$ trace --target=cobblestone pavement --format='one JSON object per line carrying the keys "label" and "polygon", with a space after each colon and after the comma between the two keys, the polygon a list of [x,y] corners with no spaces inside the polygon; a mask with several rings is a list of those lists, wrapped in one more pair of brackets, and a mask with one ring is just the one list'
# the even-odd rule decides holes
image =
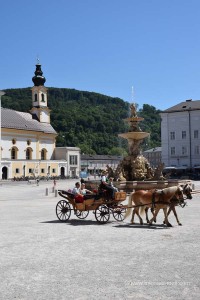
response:
{"label": "cobblestone pavement", "polygon": [[[161,212],[155,225],[151,227],[147,225],[131,225],[129,219],[121,223],[117,222],[112,218],[106,225],[98,225],[91,211],[86,220],[79,220],[73,214],[67,223],[58,222],[55,212],[56,203],[61,199],[52,193],[53,181],[49,182],[40,182],[39,186],[23,182],[11,183],[3,183],[0,188],[0,300],[9,300],[18,299],[22,300],[71,299],[81,300],[90,299],[149,299],[180,299],[199,299],[200,291],[199,275],[200,253],[200,224],[199,220],[200,210],[200,194],[195,194],[192,200],[188,200],[185,208],[176,208],[183,226],[178,226],[174,217],[170,215],[170,220],[174,227],[168,228],[162,225],[163,213]],[[57,181],[56,189],[73,188],[76,180]],[[194,182],[196,188],[200,190],[200,182]],[[48,188],[48,196],[45,195]]]}

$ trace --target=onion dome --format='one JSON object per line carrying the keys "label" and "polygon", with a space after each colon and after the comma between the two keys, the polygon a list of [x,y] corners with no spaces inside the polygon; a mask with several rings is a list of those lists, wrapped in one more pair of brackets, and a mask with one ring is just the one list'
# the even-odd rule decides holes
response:
{"label": "onion dome", "polygon": [[34,73],[35,75],[32,79],[32,80],[34,84],[34,86],[44,86],[44,84],[46,80],[46,79],[43,75],[42,77],[43,73],[41,69],[41,64],[37,63],[36,65],[36,69]]}

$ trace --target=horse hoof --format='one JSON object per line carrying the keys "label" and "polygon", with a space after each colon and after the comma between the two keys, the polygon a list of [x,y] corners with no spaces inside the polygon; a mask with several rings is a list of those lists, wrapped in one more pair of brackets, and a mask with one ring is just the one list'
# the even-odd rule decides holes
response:
{"label": "horse hoof", "polygon": [[182,226],[182,224],[180,223],[177,225]]}
{"label": "horse hoof", "polygon": [[168,222],[167,227],[174,227],[169,223]]}
{"label": "horse hoof", "polygon": [[152,223],[147,224],[150,226],[152,226]]}

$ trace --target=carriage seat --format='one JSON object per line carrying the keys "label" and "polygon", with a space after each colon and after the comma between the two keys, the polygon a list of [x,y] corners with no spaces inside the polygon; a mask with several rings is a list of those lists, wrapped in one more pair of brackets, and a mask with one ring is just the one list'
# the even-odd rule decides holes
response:
{"label": "carriage seat", "polygon": [[96,194],[88,194],[84,195],[84,200],[91,199],[95,198]]}
{"label": "carriage seat", "polygon": [[[68,191],[64,190],[59,190],[59,192],[60,192],[64,195],[68,196],[69,198],[74,199],[76,203],[82,203],[82,201],[81,201],[82,199],[75,199],[75,195],[72,193]],[[84,200],[90,199],[94,199],[96,196],[96,194],[87,194],[83,196],[83,201]]]}
{"label": "carriage seat", "polygon": [[72,193],[64,190],[60,190],[58,191],[65,195],[69,196],[70,198],[74,199],[74,196],[76,196]]}

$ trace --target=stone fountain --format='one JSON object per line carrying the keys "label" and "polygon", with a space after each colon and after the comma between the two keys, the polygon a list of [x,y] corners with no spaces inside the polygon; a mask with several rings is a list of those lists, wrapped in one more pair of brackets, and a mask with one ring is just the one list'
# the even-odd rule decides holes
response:
{"label": "stone fountain", "polygon": [[[123,190],[127,192],[132,192],[133,190],[142,189],[146,190],[149,189],[162,189],[166,187],[173,186],[180,184],[185,184],[187,183],[191,185],[191,180],[167,180],[162,176],[162,171],[165,165],[161,163],[154,171],[151,167],[148,161],[141,153],[141,144],[145,138],[149,137],[150,134],[146,132],[142,132],[139,123],[144,120],[142,117],[138,117],[137,114],[135,104],[130,104],[130,117],[124,120],[129,124],[129,132],[119,134],[118,136],[127,139],[129,148],[129,154],[121,161],[116,170],[113,170],[111,167],[107,166],[108,173],[108,177],[114,177],[115,181],[115,186],[117,186],[119,190]],[[97,187],[100,182],[94,181],[88,181],[86,187],[91,190]]]}
{"label": "stone fountain", "polygon": [[[162,172],[164,165],[162,162],[154,171],[151,167],[147,159],[141,154],[141,150],[140,146],[144,139],[150,136],[150,134],[146,132],[142,132],[141,128],[139,127],[139,123],[144,119],[137,116],[135,104],[131,104],[130,109],[131,113],[129,118],[124,120],[129,123],[129,132],[119,134],[119,138],[120,137],[127,139],[129,148],[129,152],[128,156],[124,157],[117,169],[118,174],[121,176],[120,182],[118,184],[118,188],[130,192],[134,189],[159,189],[180,184],[180,180],[166,180],[163,176]],[[191,181],[181,181],[181,184],[190,183],[191,185]]]}
{"label": "stone fountain", "polygon": [[140,145],[143,141],[143,140],[149,136],[149,133],[145,132],[142,132],[139,126],[139,122],[140,122],[145,119],[138,117],[136,112],[136,108],[134,104],[131,104],[130,107],[131,114],[129,118],[125,119],[125,121],[129,123],[129,132],[119,134],[119,136],[128,140],[129,151],[129,155],[124,158],[120,164],[122,174],[124,178],[128,181],[143,180],[148,178],[151,176],[150,167],[148,160],[141,154]]}

